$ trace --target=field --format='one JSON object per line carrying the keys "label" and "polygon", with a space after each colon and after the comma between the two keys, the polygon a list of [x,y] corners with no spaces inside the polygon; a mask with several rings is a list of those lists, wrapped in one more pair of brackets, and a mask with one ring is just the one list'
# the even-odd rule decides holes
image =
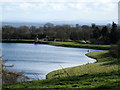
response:
{"label": "field", "polygon": [[47,79],[45,80],[31,81],[19,83],[5,84],[3,85],[3,89],[10,88],[29,88],[44,88],[44,89],[48,88],[48,89],[52,88],[56,89],[61,88],[63,89],[68,88],[72,88],[93,89],[115,89],[115,90],[120,88],[120,73],[117,71],[120,71],[120,69],[118,68],[120,64],[120,59],[114,58],[111,57],[108,51],[98,51],[100,52],[96,52],[88,53],[87,56],[98,59],[97,60],[97,62],[95,63],[83,65],[75,67],[67,68],[59,70],[58,70],[51,72],[47,75]]}

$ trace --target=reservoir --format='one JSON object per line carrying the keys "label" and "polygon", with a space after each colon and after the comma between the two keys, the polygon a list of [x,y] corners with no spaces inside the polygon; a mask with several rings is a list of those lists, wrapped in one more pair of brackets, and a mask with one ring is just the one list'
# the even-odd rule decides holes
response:
{"label": "reservoir", "polygon": [[61,66],[64,68],[76,66],[83,65],[83,64],[96,62],[96,60],[88,57],[84,54],[88,53],[88,49],[90,52],[99,51],[97,50],[90,49],[78,48],[62,47],[49,45],[43,44],[34,44],[16,43],[2,43],[2,54],[3,60],[7,60],[5,64],[10,65],[14,65],[14,67],[8,67],[5,69],[12,71],[18,72],[22,72],[32,80],[36,80],[35,74],[39,76],[39,79],[45,79],[46,74],[50,72],[55,70],[62,69]]}

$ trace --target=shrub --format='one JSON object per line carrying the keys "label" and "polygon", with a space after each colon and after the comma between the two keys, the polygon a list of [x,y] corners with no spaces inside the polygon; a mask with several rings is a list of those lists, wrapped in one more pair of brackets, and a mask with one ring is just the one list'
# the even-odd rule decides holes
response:
{"label": "shrub", "polygon": [[120,58],[120,41],[116,44],[118,45],[112,45],[110,51],[111,55],[116,58]]}

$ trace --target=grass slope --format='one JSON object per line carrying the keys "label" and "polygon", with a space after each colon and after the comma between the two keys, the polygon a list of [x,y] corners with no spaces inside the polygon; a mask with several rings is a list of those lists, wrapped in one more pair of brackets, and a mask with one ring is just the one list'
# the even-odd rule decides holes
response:
{"label": "grass slope", "polygon": [[10,89],[16,88],[14,89],[23,88],[34,88],[32,89],[37,88],[55,88],[53,89],[62,88],[82,88],[86,89],[91,88],[95,88],[93,89],[97,88],[102,89],[100,88],[109,89],[115,88],[113,89],[117,90],[119,87],[120,79],[118,77],[119,73],[114,71],[115,72],[108,73],[92,74],[86,74],[78,76],[69,77],[63,78],[65,77],[61,78],[57,78],[45,80],[33,81],[32,81],[21,83],[7,84],[3,86],[3,89],[12,88]]}
{"label": "grass slope", "polygon": [[[10,88],[8,89],[12,88],[10,89],[16,88],[14,89],[22,88],[26,89],[27,88],[44,88],[45,90],[48,89],[56,89],[60,88],[61,89],[72,88],[93,89],[112,89],[116,90],[120,88],[120,73],[117,71],[120,71],[118,67],[119,67],[120,63],[119,64],[120,59],[112,58],[108,52],[109,51],[99,51],[101,52],[96,52],[88,53],[87,55],[90,57],[96,58],[97,60],[97,62],[95,63],[79,66],[75,67],[67,68],[63,70],[63,69],[51,72],[47,75],[47,78],[49,78],[45,80],[33,81],[24,82],[20,83],[6,84],[3,85],[3,89]],[[69,73],[69,77],[68,75]]]}
{"label": "grass slope", "polygon": [[[58,46],[70,47],[81,48],[86,48],[97,49],[106,50],[110,49],[110,45],[101,45],[89,44],[85,44],[74,42],[69,42],[55,41],[38,41],[37,44],[46,44]],[[35,43],[35,40],[19,39],[21,40],[13,39],[9,40],[3,39],[2,42],[11,43]]]}
{"label": "grass slope", "polygon": [[119,68],[118,69],[120,62],[119,63],[120,59],[112,58],[109,53],[108,51],[97,51],[99,52],[94,52],[86,54],[87,56],[97,59],[97,62],[95,63],[88,64],[75,67],[72,67],[59,70],[54,71],[47,74],[47,77],[48,79],[56,77],[72,76],[75,75],[92,74],[91,73],[93,74],[98,73],[102,73],[106,72],[105,73],[113,71],[117,71]]}
{"label": "grass slope", "polygon": [[106,50],[110,49],[110,45],[102,45],[88,44],[83,44],[75,42],[65,42],[53,41],[49,41],[49,44],[59,46],[70,47],[81,48],[85,48],[98,49]]}

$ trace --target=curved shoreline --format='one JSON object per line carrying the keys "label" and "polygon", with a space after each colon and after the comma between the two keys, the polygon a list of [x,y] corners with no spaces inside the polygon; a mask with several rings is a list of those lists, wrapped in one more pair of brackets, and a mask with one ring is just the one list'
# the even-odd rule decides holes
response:
{"label": "curved shoreline", "polygon": [[[120,64],[120,63],[115,63],[118,62],[120,59],[118,59],[110,57],[110,53],[107,51],[99,51],[97,52],[87,53],[87,56],[97,59],[97,63],[94,63],[80,66],[69,68],[64,69],[70,74],[74,74],[69,77],[70,76],[65,76],[64,72],[62,73],[61,71],[63,70],[57,70],[57,72],[53,72],[52,71],[53,75],[58,75],[57,77],[53,76],[55,77],[50,76],[48,79],[42,80],[33,81],[21,83],[6,84],[2,86],[4,87],[2,88],[6,89],[10,88],[10,89],[23,88],[25,89],[26,87],[28,88],[32,88],[32,89],[36,88],[45,89],[72,89],[76,88],[81,89],[104,89],[102,88],[109,89],[119,89],[119,84],[118,84],[120,81],[119,75],[119,71],[120,69],[118,67]],[[85,70],[87,72],[84,72]],[[112,65],[111,63],[112,61]],[[83,72],[81,72],[82,70]],[[73,73],[70,73],[71,72]],[[64,75],[61,75],[62,74]]]}
{"label": "curved shoreline", "polygon": [[[79,48],[85,48],[86,46],[78,46],[72,45],[66,44],[68,45],[62,44],[58,44],[57,42],[53,42],[51,43],[50,41],[46,41],[44,42],[40,42],[37,44],[46,44],[56,46],[68,47]],[[9,41],[6,41],[6,43],[29,43],[33,44],[35,42],[33,41],[11,41],[13,42]],[[84,54],[90,58],[95,59],[97,58],[93,58],[87,55],[89,53]],[[71,67],[65,67],[68,68],[77,67],[77,66],[73,66]],[[95,47],[88,48],[88,47],[86,48],[90,49],[94,49]],[[83,65],[90,64],[89,62],[85,64],[83,64]],[[95,62],[91,62],[93,63],[97,62],[97,59]],[[78,66],[82,66],[82,65],[78,65]],[[46,76],[50,73],[49,71],[48,74]],[[57,44],[56,45],[56,43],[57,43]],[[97,49],[98,51],[98,48]],[[99,50],[100,50],[100,49],[99,48]]]}
{"label": "curved shoreline", "polygon": [[[109,55],[109,52],[107,51],[99,51],[97,52],[93,52],[85,54],[88,56],[88,57],[96,59],[96,62],[94,63],[90,63],[83,65],[73,67],[65,68],[64,69],[66,72],[70,74],[70,76],[80,75],[89,74],[102,73],[106,72],[107,74],[107,72],[116,71],[118,70],[118,65],[114,65],[114,64],[112,65],[107,63],[110,63],[109,59],[108,59],[109,57],[112,61],[114,63],[116,59],[115,58],[111,58]],[[61,69],[60,70],[56,70],[48,73],[46,76],[47,79],[62,77],[67,77],[65,72]],[[107,64],[109,65],[107,67],[106,63]]]}
{"label": "curved shoreline", "polygon": [[[2,43],[26,43],[37,44],[46,44],[56,46],[68,47],[79,48],[85,48],[90,49],[103,50],[109,50],[110,48],[110,46],[108,45],[101,45],[89,44],[85,44],[73,42],[66,42],[52,41],[39,41],[36,43],[35,42],[34,40],[2,40]],[[71,45],[71,43],[72,43],[72,44]]]}
{"label": "curved shoreline", "polygon": [[[94,52],[89,52],[83,55],[87,56],[89,58],[95,59],[95,62],[94,62],[89,63],[88,61],[88,63],[76,66],[64,68],[56,70],[50,72],[46,75],[46,79],[49,79],[47,77],[50,73],[60,70],[71,68],[75,68],[76,67],[85,65],[95,63],[99,62],[96,60],[98,59],[88,55],[89,53],[93,53]],[[100,51],[95,51],[98,52]]]}
{"label": "curved shoreline", "polygon": [[[79,49],[80,54],[78,54],[79,57],[78,58],[75,58],[73,57],[73,60],[76,60],[75,64],[73,64],[74,63],[74,61],[72,61],[73,63],[70,62],[69,60],[72,58],[67,59],[66,62],[70,62],[70,63],[66,63],[66,65],[63,65],[64,68],[68,68],[68,67],[74,67],[74,66],[84,65],[88,63],[93,63],[96,62],[96,60],[88,58],[87,56],[84,55],[87,53],[88,49],[83,49],[81,48],[81,49]],[[61,67],[57,68],[57,67],[54,67],[53,69],[50,70],[47,70],[47,73],[44,74],[44,78],[43,79],[45,79],[45,76],[48,73],[52,71],[55,70],[61,69]],[[36,46],[36,45],[33,44],[23,44],[25,47],[26,45],[32,45],[33,47]],[[21,43],[18,43],[18,45],[20,44],[20,45],[22,45]],[[94,50],[90,49],[91,51],[94,51]],[[72,54],[73,51],[71,51],[71,54]],[[5,44],[10,45],[8,43]],[[14,43],[10,43],[14,45]],[[80,51],[80,50],[84,50],[84,51]],[[84,60],[83,61],[81,61],[84,58]],[[83,56],[83,58],[80,57]],[[60,49],[57,50],[59,51]],[[53,47],[52,45],[51,47]],[[83,52],[82,54],[81,52]],[[50,45],[47,45],[50,46]],[[57,46],[54,46],[57,47]],[[75,50],[77,49],[78,50],[77,48]],[[62,60],[59,60],[62,61]],[[65,48],[67,48],[65,47]],[[73,49],[75,49],[73,48]],[[73,54],[74,55],[74,53]],[[77,60],[79,60],[77,61]],[[41,67],[42,68],[42,66]],[[46,45],[45,45],[46,46]],[[59,47],[58,47],[59,48]],[[63,47],[62,48],[63,48]],[[70,49],[71,50],[71,49]],[[34,51],[33,51],[34,52]],[[71,55],[70,55],[71,56]],[[79,63],[78,62],[79,62]],[[61,64],[62,65],[62,64]],[[31,69],[32,69],[32,68]]]}

